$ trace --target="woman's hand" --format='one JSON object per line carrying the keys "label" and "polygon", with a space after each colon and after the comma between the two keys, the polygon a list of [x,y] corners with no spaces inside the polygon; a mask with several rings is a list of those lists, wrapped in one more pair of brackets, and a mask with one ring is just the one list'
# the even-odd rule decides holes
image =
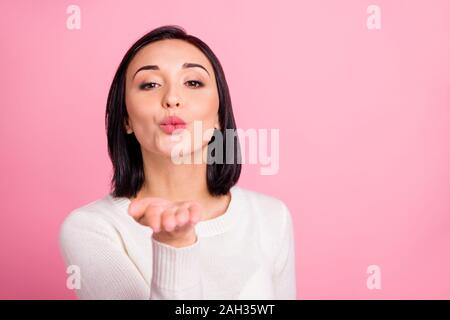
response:
{"label": "woman's hand", "polygon": [[172,202],[162,198],[150,197],[138,200],[134,200],[129,204],[128,212],[137,222],[145,226],[152,228],[153,232],[153,238],[158,241],[176,247],[181,247],[188,246],[196,242],[197,238],[194,226],[200,219],[201,207],[199,203],[186,201],[184,202]]}

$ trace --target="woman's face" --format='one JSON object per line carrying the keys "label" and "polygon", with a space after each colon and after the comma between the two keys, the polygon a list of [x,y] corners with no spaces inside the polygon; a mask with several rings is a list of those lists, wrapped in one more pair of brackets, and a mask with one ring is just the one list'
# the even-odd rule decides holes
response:
{"label": "woman's face", "polygon": [[174,136],[182,137],[185,144],[183,151],[188,147],[191,152],[200,149],[197,143],[194,147],[194,120],[201,124],[202,130],[198,133],[207,135],[202,141],[200,148],[204,148],[208,142],[214,127],[219,128],[218,114],[219,100],[214,71],[208,59],[198,48],[184,41],[176,39],[166,39],[149,44],[140,50],[129,64],[126,74],[125,102],[129,118],[125,125],[127,132],[134,133],[141,146],[145,151],[171,157],[172,148],[178,143],[172,136],[159,125],[168,116],[177,116],[186,122],[185,130],[174,132]]}

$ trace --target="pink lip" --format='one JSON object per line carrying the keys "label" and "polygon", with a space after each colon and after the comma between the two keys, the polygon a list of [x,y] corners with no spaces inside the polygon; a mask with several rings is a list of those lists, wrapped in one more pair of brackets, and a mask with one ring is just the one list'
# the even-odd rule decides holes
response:
{"label": "pink lip", "polygon": [[180,118],[175,116],[170,116],[165,118],[164,118],[162,122],[160,123],[160,127],[165,133],[170,134],[177,129],[185,129],[186,127],[186,122]]}

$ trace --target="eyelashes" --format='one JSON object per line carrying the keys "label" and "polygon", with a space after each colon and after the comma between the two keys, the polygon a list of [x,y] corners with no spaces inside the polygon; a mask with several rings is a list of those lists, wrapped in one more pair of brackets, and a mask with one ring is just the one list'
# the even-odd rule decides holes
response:
{"label": "eyelashes", "polygon": [[149,90],[154,88],[154,86],[153,87],[150,85],[155,85],[157,83],[151,82],[147,83],[144,83],[139,86],[140,89],[143,90]]}
{"label": "eyelashes", "polygon": [[186,83],[192,83],[197,84],[193,86],[196,88],[202,87],[205,85],[200,81],[194,80],[190,80],[185,82]]}
{"label": "eyelashes", "polygon": [[[203,82],[195,80],[189,80],[184,83],[189,85],[188,86],[188,87],[197,88],[199,88],[204,86]],[[156,88],[156,86],[154,85],[159,85],[158,86],[160,85],[154,82],[148,82],[140,85],[139,88],[142,90],[150,90]]]}

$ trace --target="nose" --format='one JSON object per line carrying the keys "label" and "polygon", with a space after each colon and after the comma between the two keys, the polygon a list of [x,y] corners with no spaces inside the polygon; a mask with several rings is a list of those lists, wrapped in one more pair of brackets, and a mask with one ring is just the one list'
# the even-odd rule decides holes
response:
{"label": "nose", "polygon": [[166,98],[163,104],[166,108],[174,107],[179,107],[180,105],[180,99],[177,95],[169,93]]}
{"label": "nose", "polygon": [[171,103],[167,101],[165,104],[166,107],[169,108],[174,106],[179,107],[180,103],[179,102],[173,103]]}

